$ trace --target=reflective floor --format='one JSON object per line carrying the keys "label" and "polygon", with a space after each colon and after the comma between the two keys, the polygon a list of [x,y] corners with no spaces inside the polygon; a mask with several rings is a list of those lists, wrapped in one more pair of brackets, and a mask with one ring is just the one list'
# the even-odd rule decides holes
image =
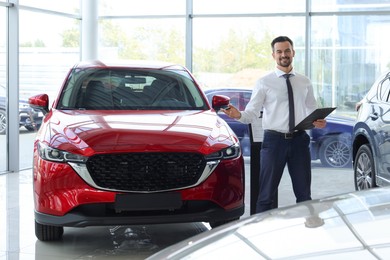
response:
{"label": "reflective floor", "polygon": [[206,224],[200,223],[136,226],[119,226],[76,228],[65,228],[63,240],[56,242],[42,242],[36,239],[34,231],[33,206],[31,176],[31,170],[0,175],[0,198],[1,202],[0,219],[0,259],[108,259],[112,258],[119,259],[144,259],[148,256],[176,242],[210,229]]}
{"label": "reflective floor", "polygon": [[[36,239],[34,228],[32,177],[31,169],[16,173],[0,174],[0,260],[36,259],[43,260],[48,259],[52,260],[59,259],[143,259],[168,246],[184,239],[206,231],[210,228],[207,223],[194,223],[155,225],[94,227],[80,228],[65,228],[63,239],[57,242],[42,242]],[[346,192],[353,191],[352,169],[321,168],[313,165],[313,199]],[[291,182],[287,173],[283,177],[279,190],[279,206],[283,206],[293,204],[295,200],[291,190]],[[249,195],[245,200],[247,208],[243,217],[249,216]],[[246,164],[247,182],[249,178],[249,164]],[[248,182],[246,188],[246,194],[250,193]]]}

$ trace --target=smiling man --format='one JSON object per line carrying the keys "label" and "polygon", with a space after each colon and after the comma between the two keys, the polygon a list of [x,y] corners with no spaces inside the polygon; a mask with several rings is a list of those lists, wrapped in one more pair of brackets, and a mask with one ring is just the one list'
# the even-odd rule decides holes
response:
{"label": "smiling man", "polygon": [[[244,123],[251,123],[263,110],[263,117],[264,139],[262,144],[259,195],[256,207],[256,213],[271,209],[276,196],[278,187],[285,167],[287,165],[292,182],[294,193],[296,197],[296,202],[311,200],[311,162],[309,145],[311,137],[303,130],[293,130],[294,126],[316,109],[317,103],[313,93],[313,88],[310,80],[305,76],[295,72],[292,65],[295,52],[292,40],[286,36],[280,36],[271,41],[272,55],[276,63],[276,69],[258,80],[254,88],[250,101],[243,112],[230,105],[228,109],[223,110],[227,115]],[[323,119],[312,122],[314,126],[320,128],[324,128],[327,122]]]}

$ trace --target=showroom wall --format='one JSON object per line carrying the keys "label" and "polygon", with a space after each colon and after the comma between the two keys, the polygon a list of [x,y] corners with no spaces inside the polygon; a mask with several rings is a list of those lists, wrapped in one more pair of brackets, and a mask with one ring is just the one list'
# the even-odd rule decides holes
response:
{"label": "showroom wall", "polygon": [[[0,137],[0,172],[15,171],[31,167],[31,151],[33,134],[22,128],[18,132],[18,100],[42,92],[47,93],[53,99],[70,67],[83,58],[159,60],[179,63],[187,66],[201,82],[203,89],[228,86],[253,87],[255,80],[275,66],[271,56],[270,42],[275,36],[288,35],[294,40],[296,49],[295,68],[312,79],[318,101],[320,106],[338,106],[337,113],[355,117],[354,104],[361,98],[377,76],[389,68],[390,52],[386,45],[388,36],[384,33],[390,29],[390,3],[386,0],[239,0],[146,0],[142,1],[120,0],[33,0],[0,1],[0,57],[0,85],[4,86],[8,104],[7,117],[14,130]],[[10,47],[18,48],[17,62],[8,59]],[[96,39],[92,28],[97,28]],[[17,73],[17,79],[8,77]]]}

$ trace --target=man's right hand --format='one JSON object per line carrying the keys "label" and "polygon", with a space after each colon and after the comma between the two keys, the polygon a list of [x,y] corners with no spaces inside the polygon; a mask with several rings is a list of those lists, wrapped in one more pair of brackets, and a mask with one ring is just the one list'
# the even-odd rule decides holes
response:
{"label": "man's right hand", "polygon": [[240,119],[241,117],[241,113],[237,108],[230,104],[228,104],[228,107],[224,109],[225,108],[221,108],[221,111],[225,113],[225,114],[231,118],[236,119]]}

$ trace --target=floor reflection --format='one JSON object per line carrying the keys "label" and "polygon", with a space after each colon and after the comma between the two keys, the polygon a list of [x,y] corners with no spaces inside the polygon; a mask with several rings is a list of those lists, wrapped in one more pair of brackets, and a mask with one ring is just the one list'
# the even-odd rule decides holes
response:
{"label": "floor reflection", "polygon": [[66,228],[62,240],[54,242],[42,242],[36,239],[35,248],[35,259],[53,259],[63,257],[67,259],[144,259],[166,247],[182,240],[203,232],[209,228],[202,223],[183,223],[181,224],[149,225],[141,226],[121,226],[99,227],[75,228]]}
{"label": "floor reflection", "polygon": [[44,242],[37,240],[35,236],[32,180],[31,169],[17,173],[0,175],[0,260],[37,259],[41,260],[72,259],[143,259],[168,246],[208,230],[210,227],[204,223],[190,223],[151,225],[88,227],[82,228],[65,228],[62,241]]}
{"label": "floor reflection", "polygon": [[[36,239],[34,227],[34,214],[32,180],[32,173],[30,169],[16,173],[0,174],[0,260],[22,260],[37,259],[41,260],[78,259],[143,259],[171,245],[200,233],[207,231],[210,227],[205,223],[191,223],[124,226],[111,226],[76,228],[65,228],[62,240],[54,242],[42,242]],[[313,198],[319,198],[343,192],[353,191],[354,188],[350,169],[330,168],[317,167],[313,166]],[[287,172],[282,179],[279,188],[279,206],[295,204],[295,198],[292,192],[291,183]],[[249,176],[247,175],[245,204],[249,206]],[[249,207],[247,207],[243,216],[249,216]],[[249,175],[249,164],[246,164],[246,171]]]}

